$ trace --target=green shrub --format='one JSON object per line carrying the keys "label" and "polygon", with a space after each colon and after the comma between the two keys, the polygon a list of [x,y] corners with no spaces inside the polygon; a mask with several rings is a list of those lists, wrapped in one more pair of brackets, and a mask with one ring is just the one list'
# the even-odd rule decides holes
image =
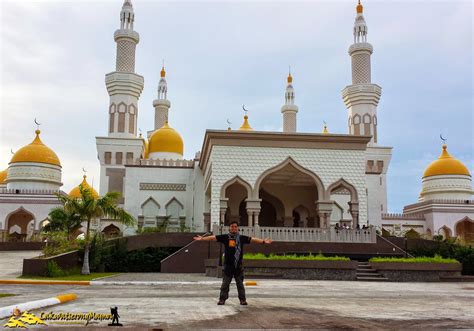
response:
{"label": "green shrub", "polygon": [[449,258],[444,258],[438,255],[433,256],[435,257],[425,257],[427,256],[410,258],[388,257],[374,257],[369,260],[369,262],[397,262],[420,263],[458,263],[460,262],[455,259]]}
{"label": "green shrub", "polygon": [[267,255],[260,253],[253,254],[248,253],[244,255],[244,259],[253,260],[300,260],[323,261],[349,261],[351,260],[347,257],[334,256],[332,257],[325,256],[320,253],[316,255],[311,254],[305,255],[288,254],[286,255],[277,255],[273,254]]}
{"label": "green shrub", "polygon": [[66,232],[59,231],[55,232],[48,233],[46,240],[46,244],[42,251],[44,256],[47,257],[56,255],[64,253],[75,250],[79,248],[79,240],[69,240]]}
{"label": "green shrub", "polygon": [[48,277],[61,277],[66,275],[66,272],[60,268],[58,264],[54,261],[48,261],[46,275]]}

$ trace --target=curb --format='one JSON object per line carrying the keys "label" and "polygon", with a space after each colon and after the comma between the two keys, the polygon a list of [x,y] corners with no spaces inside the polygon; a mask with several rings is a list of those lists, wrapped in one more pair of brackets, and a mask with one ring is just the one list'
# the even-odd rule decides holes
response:
{"label": "curb", "polygon": [[37,280],[26,280],[15,279],[11,280],[0,280],[0,285],[4,284],[29,285],[27,284],[40,285],[90,285],[91,281],[59,281]]}
{"label": "curb", "polygon": [[18,309],[21,311],[27,311],[31,310],[59,304],[75,300],[77,297],[77,295],[72,293],[70,294],[65,294],[59,295],[55,297],[33,301],[29,301],[29,302],[12,305],[0,308],[0,319],[6,318],[12,316],[14,309]]}

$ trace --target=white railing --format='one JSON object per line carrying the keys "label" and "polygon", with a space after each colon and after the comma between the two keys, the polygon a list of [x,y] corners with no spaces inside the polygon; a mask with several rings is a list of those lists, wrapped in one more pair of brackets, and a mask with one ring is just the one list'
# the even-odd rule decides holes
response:
{"label": "white railing", "polygon": [[[264,238],[270,238],[275,241],[298,242],[312,242],[365,243],[376,243],[376,234],[375,229],[347,230],[349,229],[337,230],[333,228],[328,229],[318,228],[305,228],[283,227],[239,227],[239,233],[243,235]],[[213,225],[213,234],[223,234],[228,233],[230,227],[226,226]]]}

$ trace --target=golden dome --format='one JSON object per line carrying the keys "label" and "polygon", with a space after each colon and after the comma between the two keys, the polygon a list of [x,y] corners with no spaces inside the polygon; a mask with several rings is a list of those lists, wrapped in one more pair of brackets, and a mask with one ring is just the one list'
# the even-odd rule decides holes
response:
{"label": "golden dome", "polygon": [[447,145],[443,144],[442,148],[442,152],[438,159],[432,162],[426,169],[422,177],[426,177],[440,175],[465,175],[470,176],[469,170],[467,168],[462,162],[454,158],[448,153],[447,149]]}
{"label": "golden dome", "polygon": [[254,129],[249,125],[248,121],[248,117],[246,114],[244,117],[244,121],[240,128],[237,130],[246,131],[250,131]]}
{"label": "golden dome", "polygon": [[59,159],[54,151],[45,145],[44,145],[39,136],[41,130],[35,130],[36,136],[34,140],[30,144],[23,147],[16,152],[11,159],[10,163],[24,162],[31,162],[51,164],[57,166],[61,166]]}
{"label": "golden dome", "polygon": [[139,136],[139,138],[141,138],[143,142],[144,149],[143,156],[144,159],[148,159],[149,155],[149,145],[148,140],[142,137],[142,133],[140,133]]}
{"label": "golden dome", "polygon": [[81,196],[80,188],[79,186],[82,185],[83,190],[87,189],[90,190],[91,193],[93,198],[95,199],[99,198],[99,195],[95,189],[90,186],[86,180],[87,175],[83,175],[83,180],[80,185],[76,187],[71,190],[69,194],[69,197],[77,199],[82,197]]}
{"label": "golden dome", "polygon": [[161,152],[175,153],[183,155],[184,144],[182,138],[179,133],[168,125],[168,122],[164,122],[166,123],[159,129],[155,131],[152,135],[149,140],[148,149],[148,153]]}
{"label": "golden dome", "polygon": [[160,74],[163,79],[166,75],[166,72],[164,66],[163,66],[160,73]]}
{"label": "golden dome", "polygon": [[358,2],[358,4],[356,8],[358,14],[362,14],[363,12],[363,7],[360,1],[360,0]]}
{"label": "golden dome", "polygon": [[8,170],[9,169],[4,169],[6,170],[0,171],[0,184],[5,184],[6,178],[7,178]]}
{"label": "golden dome", "polygon": [[321,133],[325,134],[329,134],[329,132],[326,125],[324,125],[323,132]]}

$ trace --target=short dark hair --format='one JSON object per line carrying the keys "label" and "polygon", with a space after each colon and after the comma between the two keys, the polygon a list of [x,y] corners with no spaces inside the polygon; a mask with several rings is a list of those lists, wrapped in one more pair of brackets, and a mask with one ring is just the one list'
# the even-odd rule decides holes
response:
{"label": "short dark hair", "polygon": [[233,224],[237,224],[235,225],[239,226],[239,223],[236,221],[233,221],[229,223],[229,227]]}

